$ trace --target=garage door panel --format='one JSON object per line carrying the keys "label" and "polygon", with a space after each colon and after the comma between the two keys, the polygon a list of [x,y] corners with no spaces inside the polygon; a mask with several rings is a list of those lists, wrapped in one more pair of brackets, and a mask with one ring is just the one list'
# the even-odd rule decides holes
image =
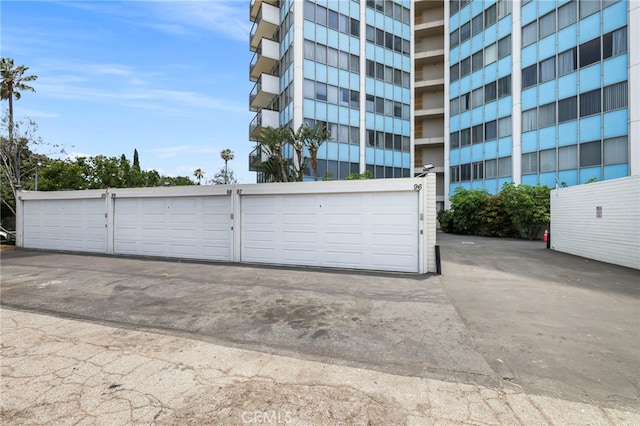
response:
{"label": "garage door panel", "polygon": [[25,222],[23,244],[25,248],[34,248],[104,253],[106,249],[106,238],[105,201],[99,197],[95,199],[63,200],[28,200],[24,202],[24,212]]}
{"label": "garage door panel", "polygon": [[231,260],[231,197],[223,196],[194,196],[192,197],[164,197],[152,199],[116,199],[115,206],[114,249],[115,253],[228,261]]}
{"label": "garage door panel", "polygon": [[[242,233],[241,260],[256,262],[356,268],[417,272],[419,235],[418,222],[418,191],[397,193],[338,194],[243,196],[241,210]],[[273,244],[273,250],[260,247],[266,244]]]}

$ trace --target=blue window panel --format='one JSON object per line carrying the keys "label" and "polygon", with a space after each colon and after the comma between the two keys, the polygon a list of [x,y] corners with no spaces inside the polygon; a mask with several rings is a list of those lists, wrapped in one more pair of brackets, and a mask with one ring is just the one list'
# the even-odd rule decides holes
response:
{"label": "blue window panel", "polygon": [[454,166],[460,164],[460,155],[459,151],[461,149],[457,148],[450,151],[450,156],[449,161],[450,165]]}
{"label": "blue window panel", "polygon": [[385,15],[384,20],[384,30],[390,33],[395,33],[394,28],[394,22],[393,18],[390,17]]}
{"label": "blue window panel", "polygon": [[577,24],[573,24],[565,28],[564,28],[558,32],[558,51],[561,52],[573,47],[577,46]]}
{"label": "blue window panel", "polygon": [[510,137],[506,137],[498,140],[498,153],[500,157],[502,157],[507,156],[512,154],[512,138]]}
{"label": "blue window panel", "polygon": [[625,109],[608,112],[604,114],[603,119],[603,124],[604,138],[608,138],[612,137],[625,135],[628,134],[628,109]]}
{"label": "blue window panel", "polygon": [[461,148],[460,149],[460,163],[462,164],[469,163],[471,160],[471,146],[466,146]]}
{"label": "blue window panel", "polygon": [[550,127],[547,127],[539,130],[539,136],[538,134],[539,144],[539,149],[541,150],[556,147],[556,129],[555,125]]}
{"label": "blue window panel", "polygon": [[498,38],[500,39],[510,34],[511,32],[511,14],[509,14],[509,15],[501,19],[498,23]]}
{"label": "blue window panel", "polygon": [[563,123],[558,126],[558,146],[562,146],[573,145],[578,142],[578,124],[577,120],[567,122]]}
{"label": "blue window panel", "polygon": [[618,82],[623,81],[628,79],[627,54],[617,56],[613,58],[608,59],[603,62],[603,68],[604,86],[609,85]]}
{"label": "blue window panel", "polygon": [[603,32],[606,33],[618,28],[626,24],[627,22],[627,1],[619,1],[603,10]]}
{"label": "blue window panel", "polygon": [[503,111],[511,111],[512,102],[512,98],[511,96],[507,96],[498,100],[498,112],[499,110],[502,116],[507,115],[509,114],[504,114]]}
{"label": "blue window panel", "polygon": [[[366,112],[364,116],[364,123],[366,128],[369,129],[373,129],[373,125],[376,121],[376,116],[371,112]],[[340,107],[340,117],[344,116],[344,112],[343,107]],[[347,117],[349,116],[349,112],[348,110],[347,112]],[[349,108],[344,108],[346,109],[349,110],[347,109]]]}
{"label": "blue window panel", "polygon": [[406,120],[404,121],[402,121],[402,135],[406,136],[410,136],[411,134],[411,122]]}
{"label": "blue window panel", "polygon": [[367,43],[365,55],[367,60],[368,59],[371,60],[375,60],[375,50],[371,44],[369,43]]}
{"label": "blue window panel", "polygon": [[628,168],[628,164],[620,164],[616,165],[604,166],[604,180],[610,179],[614,179],[629,176]]}
{"label": "blue window panel", "polygon": [[497,62],[493,62],[495,63],[490,64],[484,68],[485,81],[488,82],[495,81],[497,78]]}
{"label": "blue window panel", "polygon": [[384,150],[383,153],[384,163],[382,163],[386,166],[391,167],[393,166],[393,151],[391,150]]}
{"label": "blue window panel", "polygon": [[371,147],[366,147],[365,150],[365,162],[368,164],[375,164],[375,148]]}
{"label": "blue window panel", "polygon": [[311,40],[315,40],[315,32],[316,26],[315,24],[305,20],[304,25],[304,38]]}
{"label": "blue window panel", "polygon": [[[521,20],[523,26],[529,23],[534,21],[537,17],[537,12],[536,7],[538,3],[536,0],[535,2],[531,2],[521,7]],[[518,7],[518,5],[514,3],[513,7]]]}
{"label": "blue window panel", "polygon": [[499,192],[498,187],[498,183],[497,179],[486,179],[484,182],[484,187],[491,195],[495,195]]}
{"label": "blue window panel", "polygon": [[349,160],[350,162],[359,163],[360,159],[359,155],[360,153],[360,147],[358,146],[351,145],[349,148]]}
{"label": "blue window panel", "polygon": [[338,48],[339,37],[339,33],[333,29],[329,29],[327,32],[327,45]]}
{"label": "blue window panel", "polygon": [[556,99],[556,80],[552,80],[542,84],[538,86],[539,91],[538,100],[540,105],[543,105],[553,101]]}
{"label": "blue window panel", "polygon": [[559,99],[563,99],[577,94],[577,72],[573,72],[563,76],[558,79],[558,95]]}
{"label": "blue window panel", "polygon": [[471,127],[471,122],[470,111],[466,111],[461,114],[460,115],[460,124],[461,128]]}
{"label": "blue window panel", "polygon": [[601,87],[600,81],[601,67],[600,63],[598,63],[585,68],[584,68],[579,71],[580,77],[580,92],[583,93]]}
{"label": "blue window panel", "polygon": [[601,139],[601,116],[599,115],[589,117],[585,118],[579,120],[580,132],[580,142],[585,142],[597,140]]}
{"label": "blue window panel", "polygon": [[523,185],[527,185],[536,186],[538,183],[538,175],[536,174],[526,174],[528,175],[523,175],[521,178],[521,182]]}
{"label": "blue window panel", "polygon": [[498,105],[496,101],[492,101],[484,106],[485,120],[489,121],[493,120],[497,118]]}
{"label": "blue window panel", "polygon": [[[367,22],[372,23],[376,22],[375,21],[375,17],[376,15],[374,9],[370,8],[366,8],[365,17]],[[356,19],[359,19],[359,16],[350,16]]]}
{"label": "blue window panel", "polygon": [[314,118],[315,116],[315,101],[313,100],[308,99],[304,99],[303,107],[304,109],[304,113],[305,117],[309,117]]}
{"label": "blue window panel", "polygon": [[378,115],[376,115],[375,120],[374,129],[378,131],[384,131],[384,116]]}
{"label": "blue window panel", "polygon": [[471,182],[469,181],[465,181],[467,182],[462,182],[458,185],[461,187],[468,190],[472,189],[471,186]]}
{"label": "blue window panel", "polygon": [[349,35],[343,33],[339,33],[339,45],[342,50],[347,50],[344,48],[350,45]]}
{"label": "blue window panel", "polygon": [[[338,85],[342,87],[349,87],[351,82],[351,76],[349,72],[344,70],[339,70],[339,83]],[[358,84],[358,88],[360,87]]]}
{"label": "blue window panel", "polygon": [[384,48],[380,46],[376,45],[374,51],[375,49],[375,57],[377,62],[379,62],[384,63],[385,53],[386,52]]}
{"label": "blue window panel", "polygon": [[576,170],[562,170],[564,171],[559,171],[558,176],[558,180],[561,185],[565,184],[568,186],[574,186],[578,184],[578,171]]}
{"label": "blue window panel", "polygon": [[456,188],[461,187],[462,187],[462,185],[458,183],[451,183],[450,185],[449,194],[451,195],[455,194],[455,192]]}
{"label": "blue window panel", "polygon": [[402,27],[402,32],[401,34],[403,38],[407,39],[411,39],[411,28],[409,25],[403,24]]}
{"label": "blue window panel", "polygon": [[313,117],[317,120],[327,121],[327,109],[326,104],[318,102],[315,102],[316,105],[315,110],[315,117]]}
{"label": "blue window panel", "polygon": [[483,189],[484,185],[484,182],[481,180],[473,180],[475,181],[471,181],[471,189],[475,190],[478,189]]}
{"label": "blue window panel", "polygon": [[538,51],[539,55],[539,61],[556,55],[556,37],[555,33],[550,35],[539,41],[539,47]]}
{"label": "blue window panel", "polygon": [[471,89],[471,76],[465,76],[465,77],[460,80],[459,79],[460,89],[463,94],[464,93],[469,92]]}
{"label": "blue window panel", "polygon": [[350,3],[349,1],[345,1],[341,2],[337,2],[337,7],[338,5],[337,11],[338,11],[343,14],[348,15],[349,15],[349,11]]}
{"label": "blue window panel", "polygon": [[484,34],[480,33],[471,38],[471,48],[473,53],[475,53],[481,49],[482,49],[484,43],[483,39],[483,35]]}
{"label": "blue window panel", "polygon": [[327,72],[327,66],[323,64],[317,63],[316,64],[316,80],[318,81],[325,82],[326,84]]}
{"label": "blue window panel", "polygon": [[[449,18],[450,22],[449,27],[450,25],[450,30],[452,31],[459,27],[460,19],[460,15],[461,14],[457,13]],[[371,22],[373,21],[368,21]]]}
{"label": "blue window panel", "polygon": [[471,112],[471,125],[477,125],[483,122],[483,108],[481,107],[476,107],[478,108],[474,108]]}
{"label": "blue window panel", "polygon": [[303,70],[304,78],[315,80],[315,62],[313,62],[307,59],[304,60]]}
{"label": "blue window panel", "polygon": [[385,88],[384,83],[383,81],[376,80],[374,83],[375,88],[374,91],[375,95],[376,95],[380,97],[384,97],[385,94],[384,89]]}
{"label": "blue window panel", "polygon": [[538,16],[542,16],[548,12],[554,9],[556,6],[554,1],[539,1],[538,4]]}
{"label": "blue window panel", "polygon": [[408,104],[411,103],[411,91],[408,89],[404,88],[400,90],[402,95],[401,98],[403,102]]}
{"label": "blue window panel", "polygon": [[532,108],[537,105],[537,87],[533,86],[522,91],[522,110],[527,110]]}
{"label": "blue window panel", "polygon": [[336,123],[340,120],[338,120],[339,116],[338,111],[338,105],[328,104],[327,107],[327,120],[330,122]]}
{"label": "blue window panel", "polygon": [[475,17],[476,16],[483,11],[483,6],[484,8],[483,2],[471,2],[471,13],[472,17]]}
{"label": "blue window panel", "polygon": [[466,40],[466,41],[460,44],[460,58],[463,59],[471,55],[471,44],[470,40]]}
{"label": "blue window panel", "polygon": [[522,152],[527,153],[536,151],[538,149],[537,144],[537,131],[530,131],[522,133],[521,140]]}
{"label": "blue window panel", "polygon": [[496,0],[485,0],[484,3],[484,7],[485,9],[491,6],[492,5],[498,1]]}
{"label": "blue window panel", "polygon": [[411,154],[406,152],[403,152],[402,155],[402,167],[405,168],[411,168]]}
{"label": "blue window panel", "polygon": [[514,180],[510,177],[506,177],[502,178],[499,178],[498,181],[498,188],[500,189],[507,183],[512,183],[513,181]]}
{"label": "blue window panel", "polygon": [[593,167],[580,169],[579,174],[579,184],[586,184],[589,180],[594,179],[597,181],[602,181],[602,168],[599,166]]}
{"label": "blue window panel", "polygon": [[316,34],[315,41],[323,44],[327,44],[327,28],[323,26],[319,25],[316,25]]}
{"label": "blue window panel", "polygon": [[338,79],[339,71],[337,68],[331,67],[327,67],[327,82],[333,84],[337,85],[339,80]]}
{"label": "blue window panel", "polygon": [[350,109],[349,124],[349,125],[354,126],[359,126],[360,122],[360,116],[359,111],[354,109]]}
{"label": "blue window panel", "polygon": [[471,89],[475,89],[483,85],[483,70],[481,69],[471,74]]}
{"label": "blue window panel", "polygon": [[537,62],[537,45],[538,44],[534,43],[530,45],[523,48],[521,52],[522,67],[524,68]]}
{"label": "blue window panel", "polygon": [[316,3],[326,7],[328,7],[328,0],[317,0]]}
{"label": "blue window panel", "polygon": [[546,186],[551,188],[555,187],[556,177],[556,173],[554,172],[550,172],[546,173],[541,173],[539,176],[539,184],[542,185],[546,185]]}
{"label": "blue window panel", "polygon": [[484,40],[485,46],[487,46],[497,41],[497,24],[494,24],[484,30]]}
{"label": "blue window panel", "polygon": [[459,46],[456,46],[456,47],[450,50],[450,62],[449,66],[453,66],[455,63],[459,62],[459,56],[460,58],[459,50]]}
{"label": "blue window panel", "polygon": [[470,20],[471,18],[471,7],[468,4],[459,11],[460,19],[460,23],[464,23]]}
{"label": "blue window panel", "polygon": [[402,69],[405,71],[409,72],[411,69],[411,58],[410,58],[406,56],[402,56]]}
{"label": "blue window panel", "polygon": [[596,13],[579,21],[579,40],[581,44],[596,37],[600,35],[600,22],[601,12]]}
{"label": "blue window panel", "polygon": [[338,145],[340,145],[336,142],[327,141],[325,143],[327,147],[327,158],[329,159],[338,160]]}
{"label": "blue window panel", "polygon": [[449,127],[451,132],[452,132],[456,131],[460,129],[459,121],[459,117],[457,114],[456,116],[450,117],[450,123]]}
{"label": "blue window panel", "polygon": [[493,141],[488,141],[484,143],[484,158],[487,159],[493,159],[498,157],[498,147],[497,140],[491,140]]}
{"label": "blue window panel", "polygon": [[347,120],[347,117],[349,117],[350,111],[348,107],[339,106],[339,115],[341,123],[342,124],[347,124],[341,121],[346,120]]}
{"label": "blue window panel", "polygon": [[385,116],[384,117],[384,131],[390,133],[394,132],[393,131],[394,125],[394,121],[393,117]]}
{"label": "blue window panel", "polygon": [[483,144],[474,144],[476,145],[472,145],[472,152],[471,156],[473,162],[481,161],[483,160],[484,148]]}
{"label": "blue window panel", "polygon": [[511,61],[512,57],[510,55],[498,61],[498,78],[501,78],[510,74],[511,74]]}

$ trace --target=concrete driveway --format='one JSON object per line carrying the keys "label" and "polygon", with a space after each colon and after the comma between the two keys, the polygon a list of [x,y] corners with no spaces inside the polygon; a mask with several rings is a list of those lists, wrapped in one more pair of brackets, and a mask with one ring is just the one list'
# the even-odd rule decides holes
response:
{"label": "concrete driveway", "polygon": [[83,255],[20,250],[3,253],[1,303],[6,307],[80,319],[132,329],[150,330],[260,352],[408,376],[434,378],[452,382],[498,386],[504,380],[523,387],[528,392],[638,412],[640,298],[638,272],[545,250],[542,242],[487,239],[438,234],[443,256],[443,276],[423,276],[259,267]]}

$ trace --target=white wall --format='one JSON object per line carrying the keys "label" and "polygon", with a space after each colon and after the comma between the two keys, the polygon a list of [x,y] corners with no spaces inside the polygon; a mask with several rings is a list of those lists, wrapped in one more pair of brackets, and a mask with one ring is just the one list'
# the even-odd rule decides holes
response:
{"label": "white wall", "polygon": [[564,188],[551,191],[551,249],[609,263],[640,269],[640,174],[628,177]]}
{"label": "white wall", "polygon": [[[21,192],[18,197],[17,228],[17,245],[25,248],[182,258],[221,261],[336,267],[420,273],[435,272],[436,204],[436,176],[432,173],[423,178],[239,185],[216,185],[47,192]],[[96,200],[100,212],[92,211],[93,221],[84,220],[86,200]],[[83,237],[94,229],[102,230],[99,246]],[[75,230],[75,237],[69,238],[69,229]]]}

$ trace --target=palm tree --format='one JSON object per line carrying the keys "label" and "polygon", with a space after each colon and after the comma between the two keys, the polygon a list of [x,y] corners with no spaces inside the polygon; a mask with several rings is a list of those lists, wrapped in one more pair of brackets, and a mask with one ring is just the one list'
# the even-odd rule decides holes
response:
{"label": "palm tree", "polygon": [[[35,92],[34,88],[24,83],[26,82],[35,81],[38,77],[33,75],[25,76],[24,74],[29,68],[23,65],[16,67],[12,58],[0,58],[0,74],[2,78],[0,96],[0,100],[8,100],[9,106],[8,142],[12,147],[14,143],[14,126],[13,103],[13,99],[19,100],[21,97],[21,91],[28,91]],[[20,185],[20,159],[18,156],[16,166],[16,183]]]}
{"label": "palm tree", "polygon": [[234,152],[229,149],[223,149],[220,154],[225,163],[225,184],[228,184],[228,161],[233,160],[234,158]]}
{"label": "palm tree", "polygon": [[318,165],[317,154],[320,147],[324,142],[331,139],[331,136],[325,125],[321,123],[316,123],[316,125],[308,131],[308,138],[305,143],[310,155],[311,165],[313,172],[315,182],[318,180]]}
{"label": "palm tree", "polygon": [[204,172],[199,168],[195,170],[193,174],[194,176],[198,181],[198,185],[201,185],[201,180],[203,179],[205,172]]}

